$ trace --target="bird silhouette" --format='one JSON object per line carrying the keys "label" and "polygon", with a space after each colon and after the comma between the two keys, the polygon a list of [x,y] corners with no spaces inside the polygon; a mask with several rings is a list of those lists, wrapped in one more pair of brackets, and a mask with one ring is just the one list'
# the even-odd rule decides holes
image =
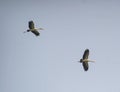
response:
{"label": "bird silhouette", "polygon": [[[27,32],[31,32],[30,31],[37,36],[41,35],[40,34],[38,31],[39,30],[45,30],[42,28],[35,28],[34,23],[32,20],[28,22],[28,24],[29,30],[28,28]],[[25,33],[25,32],[24,31],[24,33]]]}
{"label": "bird silhouette", "polygon": [[91,60],[88,60],[89,53],[89,49],[86,49],[84,52],[82,59],[81,58],[79,62],[82,63],[84,70],[87,71],[89,67],[88,62],[95,62]]}

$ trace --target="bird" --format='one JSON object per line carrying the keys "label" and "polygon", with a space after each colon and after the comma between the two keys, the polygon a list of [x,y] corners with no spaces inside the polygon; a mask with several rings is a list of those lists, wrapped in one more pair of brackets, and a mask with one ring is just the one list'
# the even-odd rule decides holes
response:
{"label": "bird", "polygon": [[84,52],[82,59],[81,58],[79,62],[82,63],[83,67],[85,71],[89,71],[88,70],[89,67],[88,62],[95,62],[91,60],[88,60],[89,53],[89,49],[86,49]]}
{"label": "bird", "polygon": [[[38,32],[38,30],[44,30],[43,28],[35,28],[34,23],[32,20],[28,22],[28,27],[30,28],[26,32],[30,32],[31,31],[32,33],[35,34],[36,36],[39,36],[41,34]],[[25,33],[25,32],[24,33]]]}

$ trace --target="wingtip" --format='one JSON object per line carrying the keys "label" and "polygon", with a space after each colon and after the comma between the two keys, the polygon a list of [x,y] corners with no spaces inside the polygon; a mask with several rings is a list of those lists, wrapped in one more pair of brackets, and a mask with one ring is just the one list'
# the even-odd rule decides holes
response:
{"label": "wingtip", "polygon": [[85,51],[89,51],[88,47],[86,50],[85,48]]}

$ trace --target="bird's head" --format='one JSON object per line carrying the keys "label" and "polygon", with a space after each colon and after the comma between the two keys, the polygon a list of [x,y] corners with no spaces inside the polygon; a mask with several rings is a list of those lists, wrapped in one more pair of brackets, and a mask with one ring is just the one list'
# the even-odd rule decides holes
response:
{"label": "bird's head", "polygon": [[83,59],[80,59],[80,63],[84,62],[83,61]]}
{"label": "bird's head", "polygon": [[27,30],[22,33],[30,32],[29,31],[31,30]]}
{"label": "bird's head", "polygon": [[27,30],[28,33],[30,30]]}

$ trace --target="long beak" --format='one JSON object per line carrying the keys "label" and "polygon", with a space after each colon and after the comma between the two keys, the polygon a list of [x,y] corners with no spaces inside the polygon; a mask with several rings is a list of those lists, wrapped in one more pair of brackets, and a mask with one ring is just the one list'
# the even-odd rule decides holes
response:
{"label": "long beak", "polygon": [[22,32],[24,33],[28,32],[26,31]]}

